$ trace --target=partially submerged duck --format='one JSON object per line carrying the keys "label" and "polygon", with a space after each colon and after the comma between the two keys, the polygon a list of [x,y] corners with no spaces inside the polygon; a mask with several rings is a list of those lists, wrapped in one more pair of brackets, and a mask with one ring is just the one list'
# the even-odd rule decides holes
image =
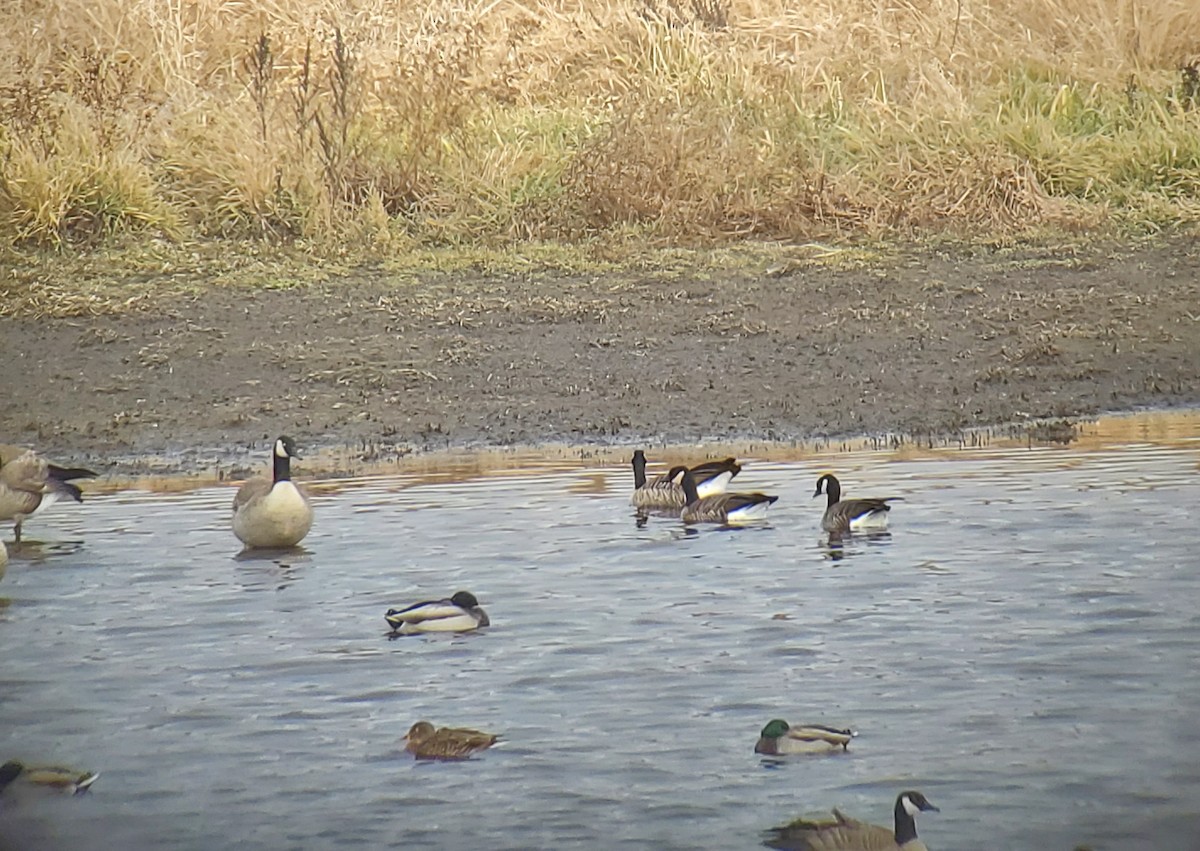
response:
{"label": "partially submerged duck", "polygon": [[755,753],[766,755],[781,755],[827,753],[847,750],[850,742],[858,733],[849,729],[839,729],[817,724],[790,725],[783,719],[773,719],[763,729],[754,749]]}
{"label": "partially submerged duck", "polygon": [[438,728],[428,721],[417,721],[410,729],[404,738],[406,744],[405,749],[419,759],[444,760],[465,759],[494,745],[499,740],[499,736],[471,729],[446,727]]}
{"label": "partially submerged duck", "polygon": [[18,761],[13,760],[0,765],[0,794],[14,782],[75,794],[86,792],[99,776],[99,772],[83,772],[68,768],[55,766],[39,767],[28,767]]}
{"label": "partially submerged duck", "polygon": [[767,847],[797,851],[928,851],[927,846],[918,838],[915,823],[915,814],[924,811],[939,811],[921,792],[911,790],[900,793],[894,806],[894,828],[890,829],[850,818],[835,809],[833,821],[813,821],[798,819],[784,826],[770,830],[764,842]]}
{"label": "partially submerged duck", "polygon": [[889,502],[902,499],[898,497],[842,499],[840,482],[833,474],[825,474],[818,479],[814,498],[827,494],[827,506],[822,519],[822,528],[827,532],[836,534],[861,531],[882,531],[887,529],[888,523]]}
{"label": "partially submerged duck", "polygon": [[418,602],[402,609],[389,609],[385,615],[385,619],[394,632],[401,634],[440,632],[466,632],[491,625],[488,616],[480,606],[476,597],[469,591],[458,591],[448,599]]}
{"label": "partially submerged duck", "polygon": [[632,461],[635,487],[631,500],[634,506],[641,508],[683,508],[686,498],[682,486],[682,477],[684,470],[691,473],[701,497],[724,493],[730,480],[741,471],[741,467],[734,458],[705,462],[690,468],[680,465],[673,467],[666,473],[648,481],[645,473],[646,461],[643,450],[635,450]]}

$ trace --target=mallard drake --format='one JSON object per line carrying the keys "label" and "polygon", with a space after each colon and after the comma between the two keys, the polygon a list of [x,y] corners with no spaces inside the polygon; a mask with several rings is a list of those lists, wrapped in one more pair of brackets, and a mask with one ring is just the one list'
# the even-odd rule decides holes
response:
{"label": "mallard drake", "polygon": [[827,494],[827,507],[822,519],[822,528],[829,533],[840,533],[860,531],[881,531],[887,528],[890,508],[889,502],[900,500],[900,497],[841,499],[841,487],[837,477],[829,473],[818,478],[814,498]]}
{"label": "mallard drake", "polygon": [[406,750],[419,759],[444,760],[465,759],[496,744],[500,736],[465,728],[436,727],[428,721],[417,721],[405,736]]}
{"label": "mallard drake", "polygon": [[855,731],[848,729],[838,729],[817,724],[790,725],[782,719],[774,719],[763,728],[754,749],[755,753],[766,755],[782,755],[824,753],[847,750],[851,739],[858,735]]}
{"label": "mallard drake", "polygon": [[904,791],[897,797],[894,810],[894,830],[849,818],[837,810],[833,810],[834,820],[821,822],[798,819],[786,825],[769,831],[764,843],[767,847],[797,851],[927,851],[927,847],[917,836],[914,816],[920,811],[939,811],[918,791]]}
{"label": "mallard drake", "polygon": [[[682,465],[673,466],[667,473],[648,481],[645,473],[646,461],[643,450],[635,450],[632,460],[635,487],[631,501],[634,506],[642,508],[682,508],[686,502],[681,483],[682,474],[688,468]],[[742,470],[734,457],[721,460],[707,462],[689,468],[698,490],[701,497],[710,496],[725,492],[730,480]]]}
{"label": "mallard drake", "polygon": [[14,541],[20,543],[23,520],[40,508],[44,510],[63,495],[81,503],[83,494],[70,480],[97,477],[95,472],[82,468],[65,468],[50,463],[34,451],[11,445],[0,445],[0,520],[14,520]]}
{"label": "mallard drake", "polygon": [[395,633],[406,634],[437,632],[464,632],[491,625],[488,616],[480,606],[476,597],[469,591],[458,591],[449,599],[419,602],[402,609],[389,609],[384,618]]}
{"label": "mallard drake", "polygon": [[308,495],[291,480],[290,460],[299,457],[291,437],[281,436],[275,441],[273,451],[273,478],[260,477],[249,480],[240,487],[233,503],[232,525],[234,533],[248,548],[283,548],[295,546],[305,537],[311,528],[313,512]]}
{"label": "mallard drake", "polygon": [[685,504],[681,512],[681,518],[685,523],[704,522],[713,522],[727,524],[735,524],[763,519],[770,505],[777,501],[778,496],[755,493],[724,493],[701,498],[690,471],[685,471],[682,477],[682,485],[685,495]]}
{"label": "mallard drake", "polygon": [[0,794],[10,785],[18,780],[22,783],[77,794],[87,791],[99,776],[99,772],[82,772],[72,769],[54,766],[44,767],[26,767],[23,763],[14,760],[4,763],[0,768]]}

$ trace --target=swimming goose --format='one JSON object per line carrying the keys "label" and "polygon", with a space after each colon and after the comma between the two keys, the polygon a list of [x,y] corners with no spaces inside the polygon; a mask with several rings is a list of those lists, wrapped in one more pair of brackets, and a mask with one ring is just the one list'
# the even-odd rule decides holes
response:
{"label": "swimming goose", "polygon": [[689,471],[685,471],[682,477],[682,487],[685,494],[685,504],[679,517],[686,523],[701,522],[710,522],[733,524],[763,519],[769,506],[777,500],[777,496],[754,493],[724,493],[701,498],[694,480]]}
{"label": "swimming goose", "polygon": [[494,745],[498,741],[499,736],[465,728],[437,728],[429,721],[419,721],[412,726],[404,739],[406,743],[405,749],[419,759],[442,760],[452,760],[465,759]]}
{"label": "swimming goose", "polygon": [[848,729],[838,729],[817,724],[790,725],[782,719],[774,719],[764,727],[754,749],[755,753],[766,755],[783,755],[825,753],[847,750],[851,739],[858,735],[855,731]]}
{"label": "swimming goose", "polygon": [[71,479],[95,478],[97,473],[83,468],[64,468],[50,463],[33,451],[10,445],[0,445],[0,520],[15,520],[14,541],[20,544],[23,521],[40,508],[45,509],[62,496],[66,496],[78,502],[82,502],[82,493],[78,487],[70,483]]}
{"label": "swimming goose", "polygon": [[458,591],[449,599],[419,602],[402,609],[389,609],[384,617],[395,633],[408,634],[435,632],[464,632],[491,625],[486,613],[479,605],[477,598],[469,591]]}
{"label": "swimming goose", "polygon": [[822,528],[829,533],[839,533],[859,531],[881,531],[887,528],[889,507],[888,502],[903,499],[898,497],[841,499],[841,487],[837,478],[831,474],[825,474],[818,479],[814,498],[826,493],[828,498],[827,507],[822,520]]}
{"label": "swimming goose", "polygon": [[834,821],[816,822],[798,819],[784,826],[770,830],[764,843],[767,847],[797,851],[928,851],[926,846],[917,836],[914,816],[921,811],[939,811],[918,791],[904,791],[897,797],[894,812],[894,830],[849,818],[837,810],[833,811]]}
{"label": "swimming goose", "polygon": [[254,548],[282,548],[296,546],[310,530],[313,518],[313,512],[308,495],[291,480],[290,460],[298,457],[294,443],[290,437],[282,436],[275,441],[273,452],[273,478],[258,477],[245,482],[239,489],[234,499],[232,522],[234,534],[247,546]]}
{"label": "swimming goose", "polygon": [[67,768],[53,766],[49,767],[27,767],[20,762],[15,760],[4,763],[0,768],[0,794],[15,781],[55,790],[77,794],[87,791],[99,776],[99,772],[82,772]]}
{"label": "swimming goose", "polygon": [[[636,450],[632,460],[635,487],[632,499],[633,505],[644,508],[682,508],[685,503],[685,497],[680,481],[683,471],[688,468],[681,465],[673,467],[667,473],[648,481],[645,474],[646,461],[643,450]],[[690,468],[701,498],[725,492],[730,480],[741,471],[741,467],[733,457],[717,461],[705,462]]]}

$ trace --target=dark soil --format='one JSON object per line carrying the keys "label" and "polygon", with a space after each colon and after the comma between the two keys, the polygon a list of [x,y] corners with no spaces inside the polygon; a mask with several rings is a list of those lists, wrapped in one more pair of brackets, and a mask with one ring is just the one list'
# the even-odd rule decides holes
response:
{"label": "dark soil", "polygon": [[415,283],[370,270],[328,283],[267,290],[213,288],[183,297],[156,299],[126,314],[79,318],[0,318],[4,376],[0,384],[0,441],[30,444],[62,457],[147,456],[203,447],[239,452],[281,432],[307,446],[345,446],[385,454],[449,446],[738,439],[808,439],[849,434],[944,435],[970,427],[1047,417],[1075,417],[1107,410],[1200,403],[1200,254],[1190,240],[1150,246],[1093,248],[1063,256],[1045,249],[946,254],[922,252],[872,268],[833,269],[816,266],[684,275],[508,276],[431,274]]}

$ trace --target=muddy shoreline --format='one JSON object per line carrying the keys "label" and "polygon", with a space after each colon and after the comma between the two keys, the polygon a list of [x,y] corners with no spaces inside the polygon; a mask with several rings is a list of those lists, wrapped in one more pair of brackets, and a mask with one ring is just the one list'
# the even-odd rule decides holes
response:
{"label": "muddy shoreline", "polygon": [[439,449],[546,444],[628,445],[740,440],[808,441],[866,434],[928,438],[976,427],[1138,408],[1200,405],[1200,253],[1191,240],[1181,238],[1152,245],[941,253],[921,249],[853,269],[800,262],[771,268],[654,272],[507,275],[431,273],[415,279],[367,269],[321,283],[269,289],[222,287],[139,300],[136,311],[62,318],[0,316],[5,369],[0,416],[2,441],[34,445],[56,456],[85,460],[156,458],[156,470],[186,469],[198,452],[251,458],[276,434],[289,433],[308,448],[340,448],[365,461]]}

